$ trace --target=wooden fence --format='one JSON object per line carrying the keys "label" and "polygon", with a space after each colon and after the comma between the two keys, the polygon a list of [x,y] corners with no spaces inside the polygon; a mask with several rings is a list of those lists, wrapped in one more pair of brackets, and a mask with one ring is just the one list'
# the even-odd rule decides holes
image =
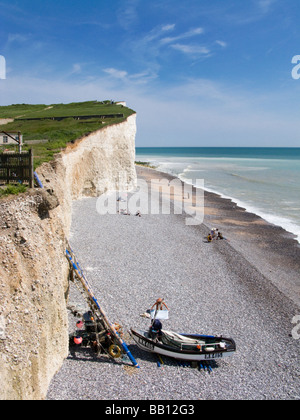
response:
{"label": "wooden fence", "polygon": [[15,153],[4,153],[0,154],[0,181],[3,181],[8,184],[21,182],[22,183],[28,183],[30,188],[34,188],[34,184],[33,153],[31,149],[29,152]]}

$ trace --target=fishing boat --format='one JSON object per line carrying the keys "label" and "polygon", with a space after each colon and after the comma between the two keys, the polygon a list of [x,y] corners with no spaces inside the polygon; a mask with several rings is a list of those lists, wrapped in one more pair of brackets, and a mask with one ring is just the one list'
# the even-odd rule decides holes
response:
{"label": "fishing boat", "polygon": [[219,359],[225,358],[233,355],[236,350],[236,345],[233,339],[229,338],[211,336],[207,335],[191,334],[180,334],[170,331],[161,330],[159,336],[153,334],[150,327],[149,331],[136,331],[133,329],[130,330],[131,336],[139,348],[147,352],[154,353],[164,356],[170,357],[178,360],[193,361],[197,361]]}

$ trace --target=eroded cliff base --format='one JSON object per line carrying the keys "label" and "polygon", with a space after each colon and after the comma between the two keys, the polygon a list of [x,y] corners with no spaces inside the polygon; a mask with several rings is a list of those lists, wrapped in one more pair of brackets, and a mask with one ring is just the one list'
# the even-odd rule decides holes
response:
{"label": "eroded cliff base", "polygon": [[60,365],[61,359],[67,356],[67,318],[66,305],[68,266],[64,258],[65,238],[57,200],[45,191],[32,192],[2,201],[0,205],[0,218],[1,222],[0,233],[0,299],[1,303],[0,312],[1,321],[0,354],[1,399],[38,399],[43,397],[49,381]]}

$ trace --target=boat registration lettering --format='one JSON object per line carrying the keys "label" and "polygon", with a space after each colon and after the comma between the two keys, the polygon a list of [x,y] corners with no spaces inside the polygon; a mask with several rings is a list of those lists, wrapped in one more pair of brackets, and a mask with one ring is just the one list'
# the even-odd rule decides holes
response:
{"label": "boat registration lettering", "polygon": [[223,357],[223,353],[214,353],[212,354],[206,354],[205,357],[206,360],[211,359],[216,359],[221,358]]}
{"label": "boat registration lettering", "polygon": [[150,350],[154,350],[154,344],[151,343],[141,338],[138,338],[139,344],[140,344]]}

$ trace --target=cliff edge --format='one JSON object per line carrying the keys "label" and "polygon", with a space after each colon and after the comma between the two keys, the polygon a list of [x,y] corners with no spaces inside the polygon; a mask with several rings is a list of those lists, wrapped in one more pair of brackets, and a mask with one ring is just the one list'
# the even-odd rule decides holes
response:
{"label": "cliff edge", "polygon": [[68,354],[68,326],[67,309],[69,266],[65,256],[65,249],[70,230],[72,213],[72,201],[84,196],[96,196],[113,189],[131,189],[136,185],[135,158],[136,114],[133,114],[124,122],[103,128],[67,146],[66,150],[56,156],[52,162],[43,164],[37,171],[44,187],[15,197],[10,197],[0,201],[0,379],[1,383],[0,400],[44,399],[53,376],[60,368],[64,359]]}

